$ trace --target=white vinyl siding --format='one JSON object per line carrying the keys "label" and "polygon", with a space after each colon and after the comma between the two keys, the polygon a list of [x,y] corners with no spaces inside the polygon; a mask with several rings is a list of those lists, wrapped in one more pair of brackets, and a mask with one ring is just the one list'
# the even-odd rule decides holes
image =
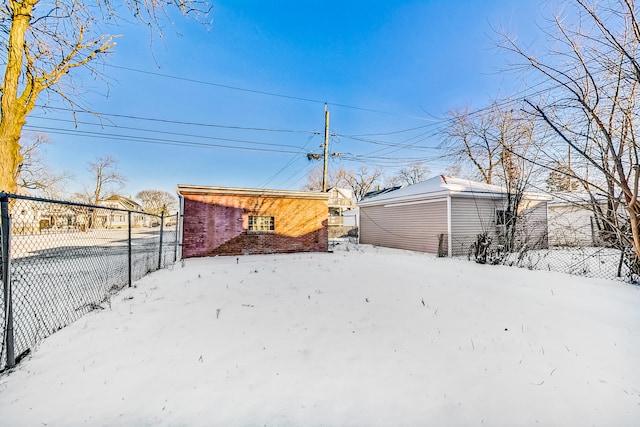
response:
{"label": "white vinyl siding", "polygon": [[553,246],[587,246],[596,245],[598,241],[597,236],[597,228],[594,221],[594,213],[588,208],[580,206],[549,206],[548,212],[549,218],[549,244]]}
{"label": "white vinyl siding", "polygon": [[486,232],[491,236],[497,236],[497,231],[496,220],[496,210],[504,209],[504,201],[485,198],[457,197],[451,197],[451,251],[453,256],[467,255],[470,244],[476,240],[478,234]]}
{"label": "white vinyl siding", "polygon": [[447,216],[447,201],[443,199],[429,203],[386,205],[360,207],[360,243],[432,253],[438,253],[438,235],[445,234],[444,247],[446,252]]}
{"label": "white vinyl siding", "polygon": [[[504,225],[497,225],[497,211],[506,209],[506,199],[491,199],[460,197],[452,197],[452,212],[451,216],[452,226],[452,256],[467,255],[469,246],[480,233],[487,232],[489,236],[496,238],[504,232]],[[517,223],[518,236],[516,242],[517,246],[526,242],[529,248],[542,248],[547,247],[546,210],[546,201],[524,200],[521,205]]]}
{"label": "white vinyl siding", "polygon": [[[360,215],[360,243],[432,253],[438,253],[439,235],[443,235],[443,250],[453,256],[466,256],[472,243],[476,241],[479,234],[486,233],[498,243],[504,240],[505,225],[496,225],[496,211],[506,209],[506,200],[502,198],[475,197],[452,195],[450,199],[450,208],[448,213],[447,199],[426,199],[394,203],[390,201],[373,206],[361,206]],[[528,248],[541,248],[547,246],[546,227],[546,201],[524,201],[517,227],[519,234],[517,243],[527,243]]]}
{"label": "white vinyl siding", "polygon": [[521,205],[518,221],[518,238],[517,242],[519,245],[526,244],[528,248],[548,248],[548,232],[547,205],[546,201],[524,200]]}

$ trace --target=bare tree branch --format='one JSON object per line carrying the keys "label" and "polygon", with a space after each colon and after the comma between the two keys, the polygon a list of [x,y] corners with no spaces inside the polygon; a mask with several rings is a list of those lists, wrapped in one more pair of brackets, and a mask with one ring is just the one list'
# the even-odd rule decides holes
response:
{"label": "bare tree branch", "polygon": [[27,118],[44,92],[59,95],[74,109],[79,105],[73,92],[73,86],[65,88],[64,83],[76,68],[86,68],[94,71],[89,64],[102,58],[114,48],[117,35],[104,33],[101,28],[126,18],[128,11],[139,22],[149,27],[151,34],[157,33],[162,36],[163,23],[167,21],[173,26],[171,10],[177,10],[183,15],[204,21],[211,8],[206,0],[127,0],[123,3],[110,0],[93,1],[77,0],[58,0],[50,2],[43,0],[7,0],[0,7],[0,33],[4,34],[0,41],[3,69],[3,77],[0,83],[0,190],[14,191],[16,186],[16,172],[22,161],[20,137]]}

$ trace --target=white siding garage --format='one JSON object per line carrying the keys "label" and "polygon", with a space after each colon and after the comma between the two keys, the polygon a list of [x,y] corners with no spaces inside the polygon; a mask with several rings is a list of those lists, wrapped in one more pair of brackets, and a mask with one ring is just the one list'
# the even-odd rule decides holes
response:
{"label": "white siding garage", "polygon": [[505,208],[504,198],[501,196],[497,199],[484,197],[456,196],[451,198],[451,255],[455,256],[466,255],[470,244],[476,240],[478,234],[486,232],[493,237],[497,237],[500,228],[496,224],[496,211]]}
{"label": "white siding garage", "polygon": [[554,193],[554,200],[548,204],[549,238],[550,244],[554,246],[597,246],[603,244],[599,230],[598,222],[596,218],[595,210],[598,209],[605,213],[607,209],[607,199],[597,194],[595,201],[591,201],[591,195],[584,193],[573,192],[569,193]]}
{"label": "white siding garage", "polygon": [[[433,253],[437,253],[438,247],[438,236],[442,234],[447,235],[447,199],[440,199],[426,202],[409,204],[392,204],[372,206],[361,210],[360,221],[360,242],[374,245]],[[446,240],[444,248],[446,251]]]}
{"label": "white siding garage", "polygon": [[[478,234],[486,233],[498,239],[502,230],[498,218],[498,212],[506,208],[506,193],[501,187],[448,177],[438,176],[426,181],[360,201],[360,243],[433,253],[438,253],[440,248],[448,255],[467,255],[470,244],[475,241]],[[524,216],[521,223],[521,234],[527,238],[533,237],[538,247],[546,246],[546,197],[527,193],[527,200],[523,204]]]}

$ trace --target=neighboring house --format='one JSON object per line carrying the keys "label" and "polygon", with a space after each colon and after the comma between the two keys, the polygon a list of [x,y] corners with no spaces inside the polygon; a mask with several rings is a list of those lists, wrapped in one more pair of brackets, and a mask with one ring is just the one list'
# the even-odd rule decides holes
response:
{"label": "neighboring house", "polygon": [[357,208],[343,212],[343,225],[346,227],[353,228],[357,228],[359,225],[359,208],[355,207]]}
{"label": "neighboring house", "polygon": [[[41,200],[23,199],[15,199],[11,205],[11,219],[13,232],[17,234],[21,234],[51,231],[53,232],[78,229],[77,214],[70,206],[63,204],[45,202]],[[30,197],[31,196],[25,189],[20,187],[16,192],[17,195]]]}
{"label": "neighboring house", "polygon": [[349,189],[334,187],[328,190],[329,197],[328,202],[328,215],[329,237],[332,238],[346,236],[350,230],[354,229],[356,225],[349,222],[345,222],[345,212],[355,209],[356,205],[353,200],[353,191]]}
{"label": "neighboring house", "polygon": [[182,256],[186,258],[203,256],[300,252],[326,252],[328,248],[328,193],[217,187],[186,185],[178,185],[182,223]]}
{"label": "neighboring house", "polygon": [[[360,208],[360,242],[368,244],[454,256],[467,255],[471,245],[480,233],[486,233],[498,242],[504,238],[507,194],[502,187],[442,176],[437,176],[428,180],[361,200],[358,204]],[[532,248],[547,247],[547,196],[528,192],[519,210],[522,215],[518,217],[518,243],[525,243]]]}
{"label": "neighboring house", "polygon": [[41,205],[40,212],[40,229],[63,230],[75,230],[79,229],[80,220],[77,212],[67,205],[54,203],[45,203]]}
{"label": "neighboring house", "polygon": [[133,200],[119,195],[112,195],[112,196],[98,203],[98,205],[120,210],[98,210],[96,216],[96,220],[98,227],[113,228],[128,228],[128,213],[125,211],[132,211],[131,218],[131,227],[138,227],[158,225],[149,223],[149,216],[143,214],[144,210],[142,206]]}
{"label": "neighboring house", "polygon": [[[552,193],[553,198],[548,204],[549,242],[550,246],[599,246],[603,243],[594,211],[594,202],[588,194],[574,192]],[[595,202],[602,210],[606,212],[607,199],[603,196],[597,196]]]}
{"label": "neighboring house", "polygon": [[[40,223],[41,217],[41,204],[31,200],[17,199],[10,205],[11,209],[11,222],[12,232],[18,234],[34,233],[40,231],[41,227]],[[15,194],[23,196],[31,196],[23,187],[18,187]]]}

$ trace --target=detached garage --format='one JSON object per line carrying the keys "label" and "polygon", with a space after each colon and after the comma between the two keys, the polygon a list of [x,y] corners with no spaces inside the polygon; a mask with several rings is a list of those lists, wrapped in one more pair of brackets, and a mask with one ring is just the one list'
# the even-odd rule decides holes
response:
{"label": "detached garage", "polygon": [[219,255],[232,255],[301,252],[326,252],[328,248],[328,193],[217,187],[188,185],[178,185],[178,192],[181,204],[182,230],[182,256],[186,258]]}
{"label": "detached garage", "polygon": [[[508,195],[503,187],[443,176],[437,176],[428,180],[360,201],[360,243],[453,256],[466,255],[472,242],[476,240],[478,234],[487,233],[499,241],[504,235],[506,221],[508,217],[507,206]],[[532,248],[547,247],[547,197],[537,194],[527,193],[521,205],[518,220],[518,240]]]}

